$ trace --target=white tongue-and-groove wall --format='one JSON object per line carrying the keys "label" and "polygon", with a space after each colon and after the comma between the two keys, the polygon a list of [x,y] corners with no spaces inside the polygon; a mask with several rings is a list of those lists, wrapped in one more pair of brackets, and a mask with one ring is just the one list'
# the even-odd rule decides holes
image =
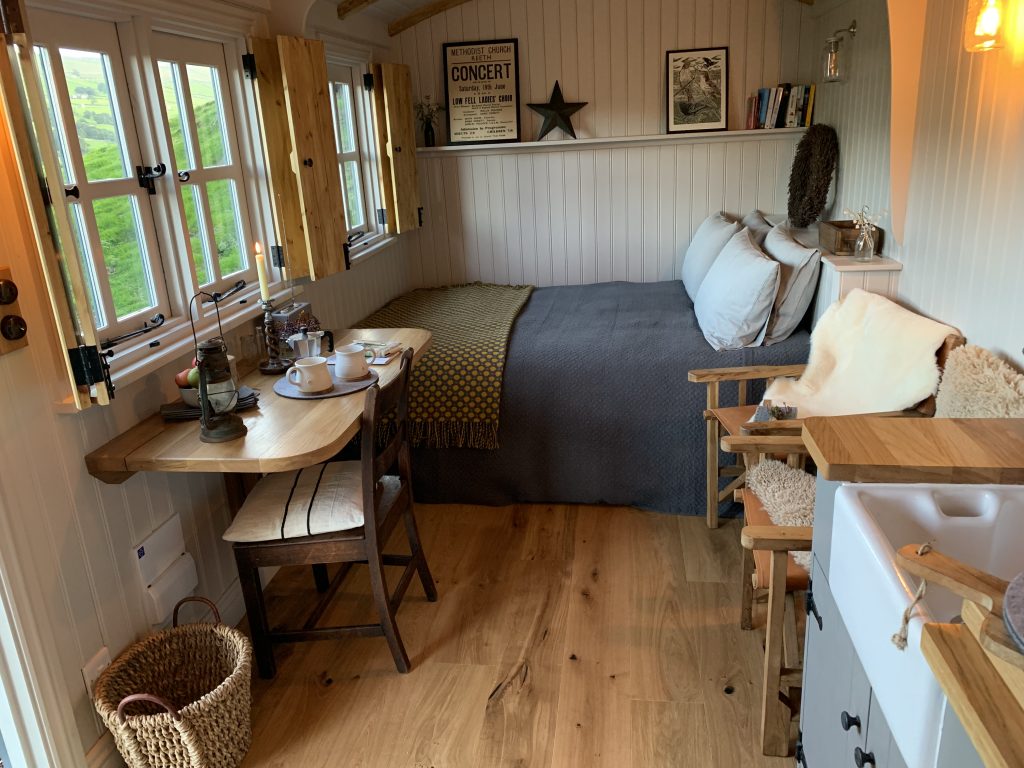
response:
{"label": "white tongue-and-groove wall", "polygon": [[[657,143],[615,142],[596,146],[419,150],[420,181],[425,220],[424,229],[410,238],[410,280],[419,286],[478,280],[506,283],[568,284],[615,280],[650,281],[673,279],[678,273],[679,259],[696,227],[708,213],[722,209],[741,215],[756,207],[769,212],[784,211],[789,170],[798,134],[767,132],[754,137],[701,136],[692,140],[665,137]],[[391,58],[412,68],[414,96],[444,101],[442,43],[515,37],[519,40],[522,139],[533,141],[541,120],[526,104],[547,101],[557,79],[567,101],[590,102],[571,118],[580,139],[651,136],[665,133],[665,54],[666,50],[729,46],[729,128],[744,127],[746,96],[757,87],[797,80],[802,60],[818,53],[804,44],[806,6],[794,0],[470,0],[397,35]],[[557,129],[546,140],[566,139]],[[446,140],[446,127],[440,126],[439,144]]]}

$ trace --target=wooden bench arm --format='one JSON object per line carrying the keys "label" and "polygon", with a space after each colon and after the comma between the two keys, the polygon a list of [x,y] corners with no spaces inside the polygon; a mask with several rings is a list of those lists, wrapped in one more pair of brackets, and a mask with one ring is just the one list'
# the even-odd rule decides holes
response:
{"label": "wooden bench arm", "polygon": [[723,451],[731,453],[780,454],[791,454],[804,455],[809,453],[801,437],[797,435],[728,435],[721,438],[721,447]]}
{"label": "wooden bench arm", "polygon": [[803,374],[807,364],[794,364],[796,365],[756,366],[748,366],[707,369],[695,369],[688,372],[688,381],[698,383],[707,383],[725,381],[740,381],[791,376],[798,377]]}
{"label": "wooden bench arm", "polygon": [[742,529],[741,536],[741,541],[744,548],[752,550],[775,551],[810,551],[812,547],[813,528],[808,526],[792,526],[768,525],[766,526],[747,526]]}

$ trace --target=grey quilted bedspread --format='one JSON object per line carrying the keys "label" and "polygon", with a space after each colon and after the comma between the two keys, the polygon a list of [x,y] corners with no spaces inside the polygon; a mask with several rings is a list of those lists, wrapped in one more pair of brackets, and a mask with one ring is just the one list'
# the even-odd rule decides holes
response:
{"label": "grey quilted bedspread", "polygon": [[[805,362],[809,347],[809,332],[800,329],[789,339],[775,346],[716,352],[704,339],[681,281],[642,284],[621,282],[536,289],[515,323],[508,350],[501,401],[500,447],[496,450],[454,449],[417,449],[414,453],[414,489],[417,501],[499,505],[530,502],[630,505],[671,513],[702,514],[704,493],[705,386],[686,381],[689,369],[757,364],[785,364]],[[723,404],[734,403],[735,385],[723,385]]]}

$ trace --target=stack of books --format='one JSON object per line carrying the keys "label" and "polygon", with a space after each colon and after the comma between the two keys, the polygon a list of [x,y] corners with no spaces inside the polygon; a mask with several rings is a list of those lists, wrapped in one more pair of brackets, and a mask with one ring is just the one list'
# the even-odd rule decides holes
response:
{"label": "stack of books", "polygon": [[785,83],[773,88],[760,88],[748,98],[746,129],[806,127],[812,125],[814,103],[816,86]]}

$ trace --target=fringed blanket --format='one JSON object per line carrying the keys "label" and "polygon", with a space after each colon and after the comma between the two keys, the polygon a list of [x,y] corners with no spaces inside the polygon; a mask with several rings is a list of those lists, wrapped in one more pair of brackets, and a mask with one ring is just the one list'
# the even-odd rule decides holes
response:
{"label": "fringed blanket", "polygon": [[432,331],[432,346],[414,367],[410,384],[410,418],[412,444],[436,448],[462,447],[493,450],[498,448],[499,408],[508,339],[517,316],[533,290],[531,286],[505,286],[476,283],[468,285],[417,290],[396,299],[356,325],[360,328],[420,327]]}

